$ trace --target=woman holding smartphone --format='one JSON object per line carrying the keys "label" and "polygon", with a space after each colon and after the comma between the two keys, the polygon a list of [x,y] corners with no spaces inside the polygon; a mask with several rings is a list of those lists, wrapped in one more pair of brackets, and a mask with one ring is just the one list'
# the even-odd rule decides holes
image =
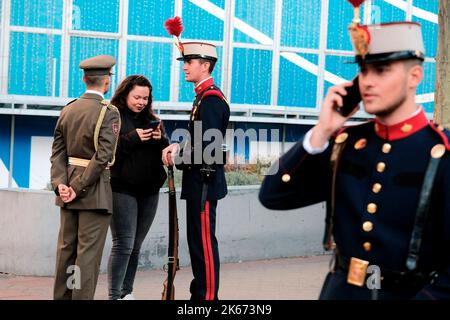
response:
{"label": "woman holding smartphone", "polygon": [[133,292],[133,285],[138,264],[140,249],[153,221],[157,208],[160,188],[167,178],[161,159],[162,151],[168,144],[163,127],[152,110],[152,87],[150,81],[142,75],[130,75],[120,83],[111,101],[119,110],[122,122],[115,163],[111,170],[111,182],[113,194],[113,213],[110,225],[113,243],[108,265],[108,281],[109,299],[114,300],[119,299],[134,300]]}

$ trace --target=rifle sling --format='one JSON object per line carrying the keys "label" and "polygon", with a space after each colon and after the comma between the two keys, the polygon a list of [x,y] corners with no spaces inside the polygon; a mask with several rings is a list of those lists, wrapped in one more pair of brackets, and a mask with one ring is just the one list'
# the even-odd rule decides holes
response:
{"label": "rifle sling", "polygon": [[334,143],[332,153],[330,159],[330,165],[332,169],[332,179],[330,200],[327,206],[325,232],[324,231],[323,246],[326,251],[333,250],[335,246],[332,238],[333,228],[333,224],[335,209],[335,192],[336,178],[339,161],[343,150],[345,146],[345,142],[340,143]]}
{"label": "rifle sling", "polygon": [[415,223],[410,242],[406,266],[409,271],[413,271],[417,268],[417,264],[425,226],[428,214],[431,194],[437,171],[441,158],[437,158],[431,157],[426,171],[417,209],[415,219]]}

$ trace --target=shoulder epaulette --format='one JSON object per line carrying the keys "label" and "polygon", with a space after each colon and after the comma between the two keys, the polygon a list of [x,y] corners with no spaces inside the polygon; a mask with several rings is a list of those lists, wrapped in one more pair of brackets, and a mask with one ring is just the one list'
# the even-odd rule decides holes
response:
{"label": "shoulder epaulette", "polygon": [[226,99],[221,91],[217,88],[213,86],[210,86],[203,94],[201,98],[202,100],[207,97],[210,96],[215,96],[220,98],[221,99],[226,101]]}
{"label": "shoulder epaulette", "polygon": [[101,102],[102,105],[107,107],[109,110],[113,110],[114,111],[119,112],[118,108],[112,104],[111,104],[110,100],[103,99]]}
{"label": "shoulder epaulette", "polygon": [[109,109],[114,111],[119,112],[118,108],[112,104],[108,104],[107,107]]}
{"label": "shoulder epaulette", "polygon": [[78,100],[79,99],[74,99],[72,100],[65,105],[67,106]]}
{"label": "shoulder epaulette", "polygon": [[430,121],[429,123],[429,127],[435,132],[436,132],[438,136],[442,139],[442,142],[445,146],[447,151],[450,151],[450,146],[448,134],[449,136],[449,134],[445,129],[443,126],[438,124],[433,121]]}

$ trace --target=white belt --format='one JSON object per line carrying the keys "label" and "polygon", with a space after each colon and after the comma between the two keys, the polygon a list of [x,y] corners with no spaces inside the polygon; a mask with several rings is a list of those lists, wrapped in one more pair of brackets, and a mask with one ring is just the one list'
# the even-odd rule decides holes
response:
{"label": "white belt", "polygon": [[68,163],[71,165],[79,166],[83,167],[87,167],[89,165],[90,161],[91,160],[79,158],[73,157],[69,157],[68,159]]}
{"label": "white belt", "polygon": [[[89,165],[90,161],[91,160],[86,159],[73,157],[69,157],[68,160],[68,164],[71,165],[79,166],[87,168],[86,167]],[[109,163],[108,166],[104,169],[109,170],[110,168]]]}

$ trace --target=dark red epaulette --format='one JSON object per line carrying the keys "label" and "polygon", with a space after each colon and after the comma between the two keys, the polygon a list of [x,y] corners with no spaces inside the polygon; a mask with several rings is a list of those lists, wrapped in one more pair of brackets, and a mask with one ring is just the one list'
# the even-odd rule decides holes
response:
{"label": "dark red epaulette", "polygon": [[216,87],[215,86],[211,86],[207,89],[206,89],[202,95],[201,99],[203,100],[205,98],[209,96],[215,96],[220,98],[221,99],[226,101],[226,99],[222,92]]}
{"label": "dark red epaulette", "polygon": [[435,132],[439,135],[438,136],[442,139],[442,142],[446,148],[447,151],[450,151],[450,148],[449,137],[447,136],[449,133],[445,131],[445,128],[443,126],[436,123],[432,120],[429,123],[429,127]]}

